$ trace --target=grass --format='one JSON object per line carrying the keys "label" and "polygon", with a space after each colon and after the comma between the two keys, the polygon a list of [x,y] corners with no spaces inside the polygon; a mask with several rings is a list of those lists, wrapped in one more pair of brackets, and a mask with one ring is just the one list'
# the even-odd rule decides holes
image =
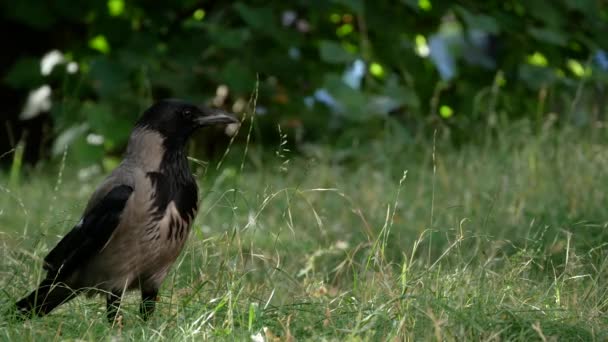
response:
{"label": "grass", "polygon": [[[297,156],[281,148],[273,153],[250,147],[242,171],[240,151],[233,150],[218,171],[213,164],[196,164],[202,198],[200,211],[188,244],[163,285],[159,309],[151,321],[144,323],[138,317],[138,295],[130,294],[122,307],[123,321],[112,327],[105,322],[105,299],[77,298],[46,317],[22,323],[0,320],[0,340],[162,340],[251,340],[253,336],[271,340],[456,340],[559,340],[602,341],[608,339],[607,230],[608,149],[605,128],[589,130],[545,127],[532,134],[528,124],[519,123],[487,136],[482,143],[454,147],[441,131],[434,137],[395,134],[389,128],[384,136],[366,145],[331,149],[320,146],[302,146],[302,154]],[[41,258],[78,219],[86,200],[103,175],[85,175],[70,167],[70,158],[59,176],[59,166],[27,171],[19,185],[9,185],[9,175],[0,176],[0,221],[0,313],[33,288],[42,275]]]}

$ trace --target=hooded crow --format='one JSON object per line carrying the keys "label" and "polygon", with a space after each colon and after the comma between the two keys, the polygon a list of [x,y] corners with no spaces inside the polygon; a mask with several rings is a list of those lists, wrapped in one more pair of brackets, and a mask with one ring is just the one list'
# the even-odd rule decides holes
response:
{"label": "hooded crow", "polygon": [[143,318],[147,319],[154,310],[158,291],[168,271],[182,250],[197,212],[198,202],[198,187],[188,165],[185,149],[188,139],[197,128],[210,125],[236,123],[236,119],[219,110],[196,106],[179,100],[162,100],[146,110],[132,131],[123,161],[101,184],[92,195],[78,224],[61,239],[45,258],[43,268],[48,273],[36,290],[16,303],[16,310],[22,318],[47,314],[59,305],[82,293],[88,294],[103,293],[107,298],[107,318],[111,323],[115,319],[122,295],[126,290],[141,289],[142,301],[140,309]]}

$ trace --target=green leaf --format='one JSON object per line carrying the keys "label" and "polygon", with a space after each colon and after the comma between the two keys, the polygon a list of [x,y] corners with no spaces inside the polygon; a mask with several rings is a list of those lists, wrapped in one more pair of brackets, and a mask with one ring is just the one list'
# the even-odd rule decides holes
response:
{"label": "green leaf", "polygon": [[93,145],[89,144],[86,140],[86,134],[78,137],[70,144],[68,154],[68,158],[72,159],[79,162],[85,165],[99,164],[100,161],[103,161],[104,154],[105,152],[103,146]]}
{"label": "green leaf", "polygon": [[115,110],[107,103],[100,103],[86,102],[83,107],[82,110],[92,131],[103,136],[104,142],[104,146],[108,149],[113,149],[126,143],[133,123],[130,117],[126,117]]}
{"label": "green leaf", "polygon": [[363,14],[364,12],[364,5],[362,0],[333,0],[333,2],[339,4],[343,5],[351,10],[355,13],[359,15]]}
{"label": "green leaf", "polygon": [[385,87],[382,94],[390,97],[398,102],[399,106],[405,105],[413,109],[420,109],[420,100],[414,89],[406,87],[400,84],[397,77],[391,77],[386,83]]}
{"label": "green leaf", "polygon": [[564,19],[568,20],[567,14],[559,11],[560,7],[551,2],[544,0],[529,0],[521,2],[526,8],[526,12],[530,14],[533,17],[539,20],[549,27],[561,27]]}
{"label": "green leaf", "polygon": [[388,114],[392,111],[397,109],[401,105],[399,101],[391,97],[382,95],[376,95],[370,97],[369,101],[366,106],[371,113],[384,115]]}
{"label": "green leaf", "polygon": [[82,123],[70,127],[62,132],[55,140],[53,144],[52,151],[53,156],[57,156],[63,153],[64,149],[71,145],[78,137],[82,137],[89,128],[87,123]]}
{"label": "green leaf", "polygon": [[343,82],[340,76],[333,74],[329,74],[325,76],[324,87],[335,99],[342,107],[342,112],[340,114],[349,119],[357,121],[362,121],[369,118],[369,113],[366,108],[368,102],[367,97],[364,93],[350,87]]}
{"label": "green leaf", "polygon": [[454,111],[453,110],[450,106],[446,105],[441,105],[439,111],[440,116],[444,118],[445,119],[447,119],[453,116],[454,115]]}
{"label": "green leaf", "polygon": [[251,35],[251,31],[246,28],[233,29],[225,27],[218,25],[208,25],[208,34],[214,43],[215,46],[222,47],[229,49],[241,49],[244,44],[250,39]]}
{"label": "green leaf", "polygon": [[354,61],[355,56],[346,51],[340,44],[334,41],[322,40],[319,45],[321,61],[322,60],[325,62],[335,64],[348,63]]}
{"label": "green leaf", "polygon": [[226,64],[221,72],[221,80],[227,84],[230,91],[242,94],[250,93],[255,87],[255,76],[249,68],[241,61],[237,59],[233,59]]}
{"label": "green leaf", "polygon": [[543,28],[529,28],[528,31],[531,36],[540,41],[551,44],[561,46],[566,46],[567,42],[567,37],[563,33],[556,30],[547,29]]}
{"label": "green leaf", "polygon": [[105,54],[109,53],[110,49],[110,46],[105,36],[103,35],[98,35],[89,40],[89,47],[102,53]]}
{"label": "green leaf", "polygon": [[286,35],[286,31],[277,25],[279,19],[274,14],[271,7],[267,6],[261,7],[252,7],[242,3],[238,3],[233,6],[248,26],[254,30],[267,35],[284,45],[288,45],[293,44]]}
{"label": "green leaf", "polygon": [[55,134],[59,134],[70,127],[76,123],[83,122],[83,119],[80,115],[80,109],[82,105],[80,99],[73,97],[67,97],[60,101],[53,104],[51,110],[51,116],[53,120],[53,131]]}
{"label": "green leaf", "polygon": [[89,75],[92,82],[93,87],[101,98],[105,98],[112,99],[129,92],[129,76],[128,71],[123,64],[118,63],[106,57],[98,57],[91,62],[90,71]]}
{"label": "green leaf", "polygon": [[30,89],[41,84],[43,78],[40,72],[40,60],[33,58],[27,57],[18,60],[9,70],[7,74],[4,78],[4,82],[13,88],[22,89]]}
{"label": "green leaf", "polygon": [[588,16],[595,16],[598,9],[597,6],[597,1],[593,0],[566,0],[565,3],[569,8],[573,10],[577,10],[582,13]]}
{"label": "green leaf", "polygon": [[527,64],[522,64],[519,66],[518,75],[520,80],[529,88],[533,90],[537,90],[543,87],[550,85],[556,81],[556,76],[552,69],[547,68],[539,67]]}
{"label": "green leaf", "polygon": [[401,0],[401,3],[405,5],[411,9],[416,11],[417,13],[420,9],[420,8],[418,4],[418,0]]}
{"label": "green leaf", "polygon": [[109,15],[114,17],[122,15],[124,13],[125,5],[124,0],[108,0],[107,5]]}
{"label": "green leaf", "polygon": [[255,321],[256,306],[254,303],[250,303],[249,309],[248,326],[248,331],[252,331],[254,321]]}
{"label": "green leaf", "polygon": [[275,19],[273,15],[272,11],[270,7],[263,7],[257,8],[251,7],[243,3],[236,3],[234,6],[237,11],[243,20],[251,27],[257,30],[264,31],[268,31],[269,26],[273,23]]}
{"label": "green leaf", "polygon": [[500,28],[495,18],[487,15],[481,14],[475,14],[464,8],[460,6],[456,6],[456,11],[461,14],[466,24],[469,29],[475,29],[483,31],[487,33],[497,34],[500,33]]}

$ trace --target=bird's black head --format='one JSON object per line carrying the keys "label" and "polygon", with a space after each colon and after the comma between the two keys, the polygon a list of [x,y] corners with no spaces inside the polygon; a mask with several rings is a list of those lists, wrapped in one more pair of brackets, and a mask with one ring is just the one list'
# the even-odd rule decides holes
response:
{"label": "bird's black head", "polygon": [[195,130],[201,127],[219,124],[237,123],[239,121],[221,110],[204,107],[200,107],[181,100],[173,99],[165,99],[154,104],[144,112],[142,116],[135,127],[153,130],[159,133],[165,138],[165,142],[169,145],[178,146],[183,146],[187,140]]}

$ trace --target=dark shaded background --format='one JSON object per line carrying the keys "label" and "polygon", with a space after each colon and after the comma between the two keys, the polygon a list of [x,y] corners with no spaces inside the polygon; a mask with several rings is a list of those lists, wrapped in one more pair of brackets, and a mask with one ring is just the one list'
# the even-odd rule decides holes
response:
{"label": "dark shaded background", "polygon": [[[605,117],[604,101],[608,67],[607,44],[608,2],[588,0],[526,1],[429,1],[425,0],[379,1],[349,0],[317,1],[252,1],[230,2],[204,1],[89,1],[85,2],[24,0],[0,2],[0,29],[4,48],[0,58],[3,117],[0,138],[0,154],[11,150],[21,140],[27,162],[33,163],[60,155],[67,144],[73,156],[87,163],[122,152],[131,126],[140,112],[156,98],[177,97],[228,109],[242,115],[253,112],[252,98],[257,86],[255,143],[277,144],[279,124],[294,146],[307,141],[346,145],[379,137],[388,124],[403,127],[403,134],[442,126],[450,131],[455,143],[479,138],[473,133],[480,129],[499,130],[503,122],[524,118],[541,124],[549,117],[578,125],[589,125]],[[22,119],[29,94],[44,85],[51,86],[50,105]],[[199,149],[210,158],[229,138],[221,131],[209,133]],[[41,63],[51,50],[61,56],[48,75],[41,74]],[[0,162],[8,165],[12,158],[3,157]],[[68,73],[69,64],[78,71]]]}

